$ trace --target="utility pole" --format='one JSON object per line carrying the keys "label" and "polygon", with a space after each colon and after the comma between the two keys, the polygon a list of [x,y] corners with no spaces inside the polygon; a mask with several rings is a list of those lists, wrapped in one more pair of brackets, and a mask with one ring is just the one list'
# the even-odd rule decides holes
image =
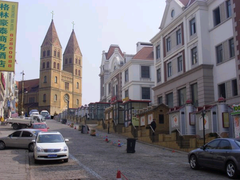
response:
{"label": "utility pole", "polygon": [[24,74],[25,76],[24,71],[23,71],[19,74],[22,74],[22,81],[21,86],[22,84],[21,91],[22,89],[21,94],[22,92],[21,96],[22,94],[21,103],[21,115],[23,115],[24,111],[24,103],[23,105],[24,101],[23,102],[24,98]]}

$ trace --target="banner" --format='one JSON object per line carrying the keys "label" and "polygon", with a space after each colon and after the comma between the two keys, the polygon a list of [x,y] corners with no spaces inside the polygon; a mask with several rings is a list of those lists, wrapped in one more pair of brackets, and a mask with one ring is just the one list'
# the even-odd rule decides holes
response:
{"label": "banner", "polygon": [[13,2],[1,1],[0,4],[0,71],[7,71],[14,72],[15,66],[15,58],[16,38],[17,20],[18,8],[18,4],[17,2]]}

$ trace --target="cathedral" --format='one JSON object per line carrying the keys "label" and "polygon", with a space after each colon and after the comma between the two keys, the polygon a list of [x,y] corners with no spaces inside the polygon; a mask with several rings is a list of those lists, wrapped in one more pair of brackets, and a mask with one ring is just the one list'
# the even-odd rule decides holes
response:
{"label": "cathedral", "polygon": [[17,83],[19,92],[18,97],[19,102],[18,105],[18,112],[24,111],[24,113],[28,113],[32,109],[44,110],[48,110],[51,115],[58,114],[69,107],[70,108],[77,108],[82,106],[82,54],[77,41],[75,33],[73,29],[63,55],[62,54],[62,47],[58,37],[56,30],[53,19],[41,46],[40,62],[39,79],[25,80],[20,81]]}

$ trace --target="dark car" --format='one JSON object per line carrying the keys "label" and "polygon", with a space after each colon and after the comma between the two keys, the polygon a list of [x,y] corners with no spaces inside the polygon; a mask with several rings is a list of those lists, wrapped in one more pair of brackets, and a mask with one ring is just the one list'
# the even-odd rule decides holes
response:
{"label": "dark car", "polygon": [[40,130],[36,129],[21,129],[12,133],[6,137],[1,137],[0,140],[0,150],[2,150],[6,148],[22,148],[29,149],[30,152],[32,152],[34,148],[34,144],[33,144],[32,140],[35,140],[36,137],[39,132],[41,132]]}
{"label": "dark car", "polygon": [[228,138],[217,138],[219,139],[215,139],[201,147],[197,149],[191,151],[188,155],[188,160],[191,168],[194,169],[198,169],[201,167],[211,168],[218,169],[218,170],[225,171],[228,177],[231,178],[235,178],[239,175],[240,169],[240,139]]}

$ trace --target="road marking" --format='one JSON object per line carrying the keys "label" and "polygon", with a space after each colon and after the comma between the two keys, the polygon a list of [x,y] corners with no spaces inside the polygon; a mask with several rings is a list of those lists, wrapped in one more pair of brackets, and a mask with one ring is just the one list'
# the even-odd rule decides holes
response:
{"label": "road marking", "polygon": [[99,179],[102,179],[102,177],[92,170],[83,164],[77,159],[73,156],[74,155],[69,154],[70,158],[74,160],[75,161],[88,172],[94,176]]}

